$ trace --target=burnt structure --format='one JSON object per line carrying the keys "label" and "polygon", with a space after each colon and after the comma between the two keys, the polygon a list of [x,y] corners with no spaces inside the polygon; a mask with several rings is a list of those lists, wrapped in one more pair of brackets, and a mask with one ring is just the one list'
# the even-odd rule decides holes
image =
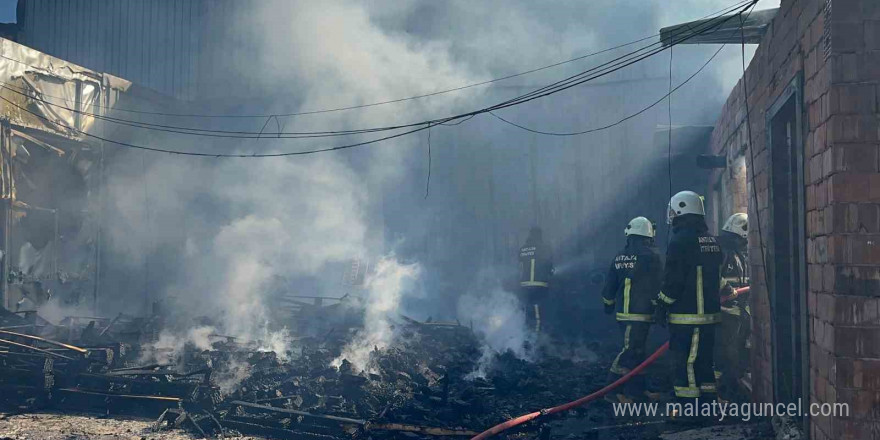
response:
{"label": "burnt structure", "polygon": [[[4,60],[0,66],[2,109],[0,140],[2,195],[2,278],[3,308],[29,313],[53,295],[67,305],[94,305],[99,262],[101,181],[103,162],[103,145],[84,135],[98,130],[97,119],[86,114],[98,115],[115,103],[120,93],[128,89],[130,82],[109,75],[98,73],[47,55],[5,39],[0,39],[0,47]],[[65,103],[50,107],[42,99],[50,96]]]}

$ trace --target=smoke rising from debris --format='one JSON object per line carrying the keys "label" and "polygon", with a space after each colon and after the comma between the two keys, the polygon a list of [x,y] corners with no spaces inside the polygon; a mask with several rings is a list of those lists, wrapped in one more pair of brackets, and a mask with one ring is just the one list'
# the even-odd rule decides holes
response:
{"label": "smoke rising from debris", "polygon": [[398,336],[395,330],[392,319],[400,309],[402,296],[415,290],[421,268],[416,264],[401,264],[391,256],[382,259],[377,263],[373,273],[368,276],[365,282],[365,294],[364,302],[366,309],[364,320],[364,326],[343,349],[341,355],[333,361],[333,366],[339,367],[345,359],[349,361],[357,372],[370,371],[370,353],[376,350],[383,350],[391,346]]}
{"label": "smoke rising from debris", "polygon": [[476,335],[484,341],[481,356],[477,364],[477,368],[466,377],[472,378],[485,377],[496,355],[510,351],[519,358],[530,359],[533,353],[527,352],[527,344],[536,344],[534,334],[528,332],[525,325],[525,315],[516,296],[510,292],[504,291],[498,286],[491,290],[480,292],[471,292],[461,297],[459,301],[459,315],[472,325]]}
{"label": "smoke rising from debris", "polygon": [[[566,139],[537,137],[482,116],[460,126],[434,128],[430,196],[424,200],[427,158],[425,133],[345,152],[287,159],[212,160],[129,152],[118,153],[126,160],[108,173],[109,205],[116,217],[105,226],[112,263],[121,269],[108,269],[103,304],[105,310],[147,311],[152,300],[164,300],[180,319],[173,326],[183,340],[192,328],[202,328],[194,317],[211,316],[214,331],[258,342],[282,355],[286,350],[286,329],[273,320],[280,306],[270,300],[270,288],[280,279],[289,294],[340,296],[343,264],[352,258],[381,259],[366,285],[367,327],[350,345],[345,358],[366,370],[370,350],[390,345],[395,338],[388,317],[404,309],[422,317],[474,319],[475,330],[486,340],[486,353],[508,350],[525,357],[523,318],[512,295],[496,283],[477,293],[481,268],[510,265],[527,228],[537,221],[545,225],[554,246],[570,246],[608,217],[605,208],[633,189],[647,163],[660,161],[652,143],[655,126],[667,123],[665,109],[657,108],[625,125],[595,135]],[[253,52],[257,61],[229,73],[229,96],[249,95],[236,109],[279,113],[340,107],[428,93],[546,64],[643,37],[662,27],[709,13],[732,3],[725,0],[690,0],[687,7],[661,0],[602,1],[537,5],[532,2],[293,2],[261,1],[227,33],[243,37],[230,44],[230,53]],[[665,93],[668,60],[656,58],[602,79],[605,86],[588,86],[503,112],[506,117],[542,129],[567,131],[602,125],[634,112]],[[223,121],[225,129],[259,130],[264,123],[290,132],[376,126],[434,118],[508,98],[613,57],[609,54],[485,88],[477,88],[438,97],[352,111],[254,121]],[[268,138],[236,142],[139,132],[132,142],[193,151],[292,151],[349,143],[352,137],[297,141]],[[715,67],[673,98],[674,124],[711,124],[732,83]],[[691,46],[675,50],[674,77],[682,80],[707,59],[712,49]],[[258,89],[236,90],[237,78],[258,78]],[[720,61],[723,67],[740,55],[730,49]]]}

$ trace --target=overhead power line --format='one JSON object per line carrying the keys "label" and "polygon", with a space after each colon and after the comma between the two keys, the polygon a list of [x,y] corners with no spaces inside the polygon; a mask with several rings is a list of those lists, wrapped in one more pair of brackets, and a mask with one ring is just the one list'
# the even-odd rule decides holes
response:
{"label": "overhead power line", "polygon": [[[119,118],[88,112],[53,103],[40,97],[33,97],[8,84],[0,83],[1,87],[51,106],[116,124],[142,129],[147,129],[178,134],[220,138],[260,139],[265,138],[304,139],[343,136],[396,130],[428,125],[437,122],[445,123],[449,121],[482,113],[485,109],[444,118],[397,125],[359,129],[332,131],[279,132],[265,132],[265,127],[273,117],[268,118],[260,132],[249,131],[202,129],[175,125],[150,123]],[[552,94],[611,73],[655,54],[665,49],[660,42],[655,42],[559,81],[487,108],[488,110],[498,109],[526,102]],[[713,29],[730,20],[732,16],[724,17],[726,13],[754,1],[748,0],[724,9],[716,19],[723,18],[722,22],[704,22],[702,30],[687,29],[670,36],[672,44],[678,44],[685,40]],[[673,39],[684,34],[688,34],[687,38]]]}
{"label": "overhead power line", "polygon": [[[196,118],[261,118],[286,117],[319,114],[366,108],[420,99],[454,92],[485,85],[535,73],[574,62],[642,42],[661,35],[657,33],[605,49],[517,73],[456,87],[418,95],[364,104],[325,109],[313,110],[289,113],[246,114],[241,115],[229,114],[207,114],[156,112],[114,107],[113,110],[130,113],[147,115]],[[30,65],[23,61],[0,54],[0,57],[35,69],[46,70],[42,68]],[[728,7],[699,18],[705,19],[716,15],[731,8]],[[49,95],[44,96],[61,100],[67,102],[75,102],[68,98]],[[743,5],[748,3],[752,0],[742,0],[738,5]],[[108,109],[108,107],[100,105],[95,105],[96,108]]]}
{"label": "overhead power line", "polygon": [[591,133],[608,129],[621,124],[642,114],[653,108],[665,100],[699,74],[714,60],[724,47],[723,45],[696,71],[684,81],[648,106],[615,122],[602,126],[580,131],[572,132],[552,132],[533,129],[511,121],[500,116],[493,112],[489,112],[490,115],[503,122],[526,131],[538,134],[552,136],[576,136]]}
{"label": "overhead power line", "polygon": [[[674,88],[671,87],[668,93],[662,96],[648,106],[613,123],[603,126],[585,130],[572,132],[554,132],[539,130],[527,127],[504,118],[493,112],[489,112],[490,115],[503,122],[526,131],[538,134],[552,136],[576,136],[591,133],[608,129],[621,124],[646,112],[659,104],[665,100],[671,98],[671,95],[689,82],[703,71],[717,56],[722,51],[726,45],[722,44],[704,64],[696,71],[686,79]],[[746,16],[746,20],[752,11],[757,2],[753,2]],[[670,87],[672,86],[671,65],[671,59],[670,62]],[[671,118],[671,108],[668,116]],[[671,58],[671,47],[669,48]],[[741,16],[742,12],[737,15]]]}
{"label": "overhead power line", "polygon": [[[560,92],[583,83],[609,74],[654,55],[687,39],[704,33],[726,22],[742,13],[746,8],[754,5],[758,0],[751,0],[746,7],[738,8],[740,4],[734,6],[739,9],[736,14],[729,16],[712,26],[707,26],[695,34],[689,29],[688,36],[672,41],[665,47],[656,48],[633,58],[627,56],[642,52],[645,48],[640,49],[596,68],[590,69],[516,98],[488,107],[449,117],[393,127],[386,127],[344,132],[321,132],[321,134],[354,134],[402,129],[409,129],[407,131],[356,143],[296,152],[260,153],[242,154],[189,152],[166,148],[150,147],[117,141],[88,133],[65,124],[58,124],[71,131],[79,133],[85,136],[129,148],[183,155],[210,157],[236,157],[243,158],[292,156],[312,154],[353,148],[396,138],[444,124],[481,114],[521,104]],[[7,103],[50,123],[57,123],[16,104],[4,97],[0,96]],[[301,134],[311,135],[315,133],[305,132]]]}

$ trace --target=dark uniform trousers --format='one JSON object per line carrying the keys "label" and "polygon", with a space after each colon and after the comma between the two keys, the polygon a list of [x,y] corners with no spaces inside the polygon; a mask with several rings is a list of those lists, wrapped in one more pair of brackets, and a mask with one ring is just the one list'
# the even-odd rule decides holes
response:
{"label": "dark uniform trousers", "polygon": [[717,324],[690,325],[678,324],[669,324],[670,338],[670,348],[675,374],[673,381],[675,396],[680,399],[689,400],[700,397],[714,398],[717,392],[713,361],[713,354]]}
{"label": "dark uniform trousers", "polygon": [[[627,238],[627,245],[614,259],[610,267],[607,281],[602,293],[602,299],[606,313],[613,311],[622,335],[623,342],[621,350],[614,359],[610,368],[608,380],[612,381],[628,373],[643,362],[645,358],[647,337],[653,320],[654,307],[653,300],[659,293],[662,278],[663,266],[660,258],[649,237],[631,236]],[[643,394],[646,389],[644,375],[640,374],[631,378],[622,390],[623,394],[635,397]]]}
{"label": "dark uniform trousers", "polygon": [[670,335],[670,348],[673,366],[673,386],[676,399],[690,401],[696,398],[707,401],[717,399],[717,388],[714,370],[714,356],[715,334],[721,321],[720,290],[722,254],[716,238],[710,235],[703,216],[689,214],[673,219],[673,234],[669,241],[663,290],[658,296],[657,302],[668,307],[668,323]]}
{"label": "dark uniform trousers", "polygon": [[536,333],[542,333],[542,319],[546,321],[546,316],[541,316],[546,313],[546,305],[548,301],[549,287],[537,286],[520,287],[521,305],[523,303],[527,329]]}
{"label": "dark uniform trousers", "polygon": [[718,380],[722,395],[726,397],[735,394],[737,387],[737,380],[748,368],[748,352],[745,348],[746,331],[743,329],[750,324],[746,321],[744,325],[742,315],[746,312],[737,306],[722,312],[722,320],[715,332],[717,337],[714,346],[715,376]]}
{"label": "dark uniform trousers", "polygon": [[[628,373],[643,362],[646,356],[646,346],[648,334],[651,326],[651,322],[625,321],[617,321],[623,336],[623,348],[616,356],[609,370],[609,383]],[[646,389],[646,382],[644,373],[640,373],[625,383],[624,394],[635,396],[643,394]]]}

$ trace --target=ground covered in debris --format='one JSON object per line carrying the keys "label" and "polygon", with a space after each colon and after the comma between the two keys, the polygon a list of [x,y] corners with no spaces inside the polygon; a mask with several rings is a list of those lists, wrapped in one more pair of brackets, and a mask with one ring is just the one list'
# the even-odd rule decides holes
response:
{"label": "ground covered in debris", "polygon": [[[291,338],[284,353],[269,352],[255,344],[217,335],[204,335],[208,343],[187,343],[175,348],[164,347],[148,321],[117,319],[113,322],[91,323],[78,327],[71,322],[66,328],[35,327],[0,331],[0,404],[8,415],[0,423],[0,438],[178,438],[249,435],[255,438],[363,439],[468,438],[506,419],[579,398],[607,385],[607,367],[618,350],[616,328],[600,329],[596,341],[589,344],[555,341],[537,349],[531,361],[523,360],[510,352],[493,353],[477,338],[471,328],[454,323],[419,322],[405,317],[394,323],[398,337],[391,347],[364,350],[366,370],[357,368],[342,355],[357,329],[307,337]],[[613,438],[618,440],[656,438],[666,429],[662,421],[631,420],[614,416],[610,402],[600,400],[570,412],[530,423],[505,434],[510,438]],[[649,374],[651,388],[659,390],[671,388],[661,362]],[[102,417],[78,415],[84,412],[106,415]]]}

